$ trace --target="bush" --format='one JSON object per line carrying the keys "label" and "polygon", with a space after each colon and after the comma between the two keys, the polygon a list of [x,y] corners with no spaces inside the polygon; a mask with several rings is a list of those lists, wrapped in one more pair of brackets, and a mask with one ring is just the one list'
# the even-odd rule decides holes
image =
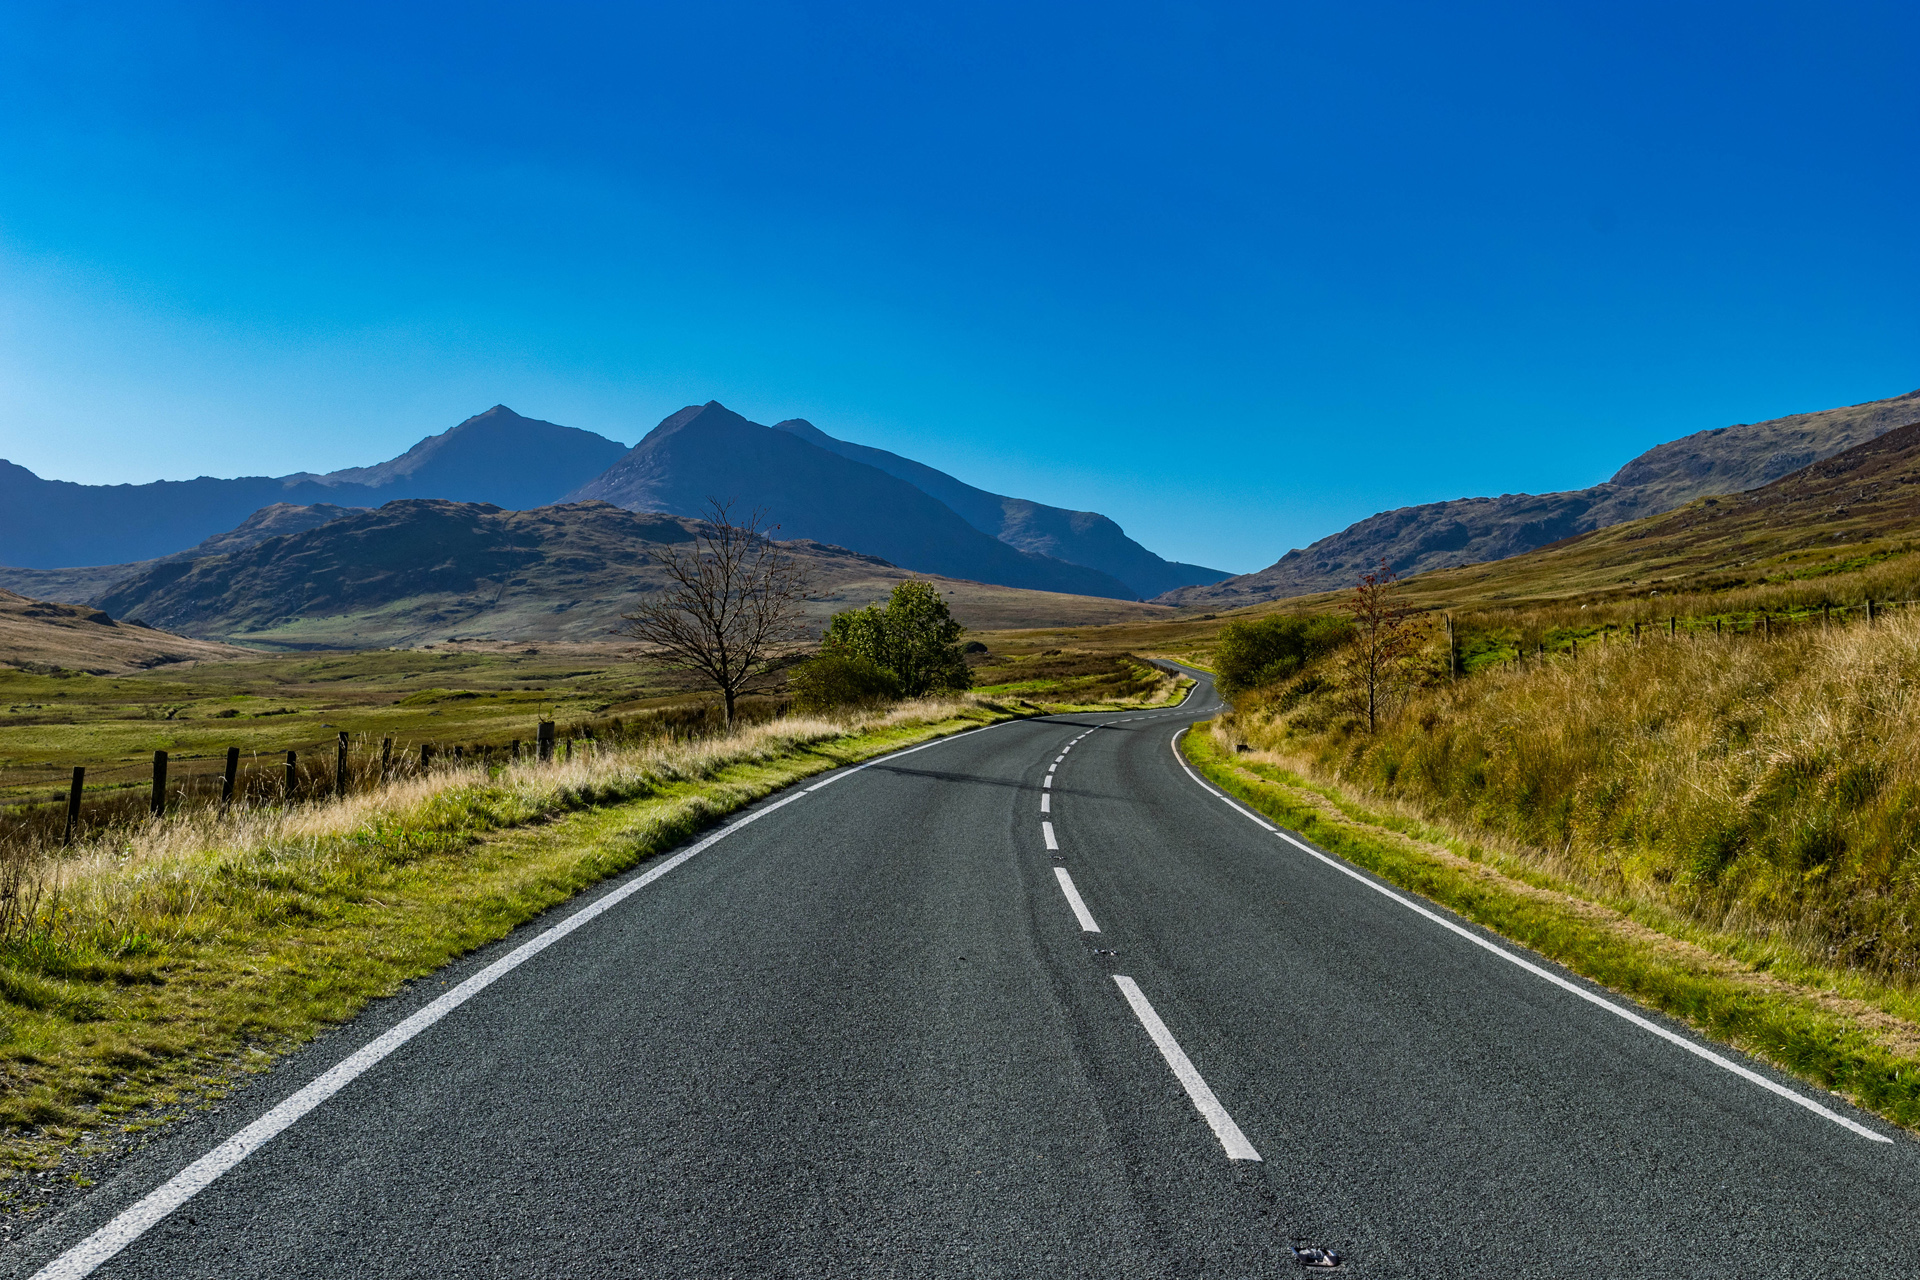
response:
{"label": "bush", "polygon": [[971,676],[957,642],[962,630],[936,588],[928,582],[910,581],[896,585],[884,609],[877,604],[832,615],[825,638],[823,652],[859,659],[894,676],[900,695],[916,698],[934,692],[959,692],[971,688]]}
{"label": "bush", "polygon": [[1355,629],[1348,619],[1334,615],[1283,615],[1229,622],[1220,633],[1213,656],[1220,690],[1230,696],[1294,677],[1315,659],[1349,642]]}
{"label": "bush", "polygon": [[901,697],[901,684],[895,675],[864,657],[836,652],[828,652],[794,667],[789,675],[789,685],[797,711],[818,713],[848,707],[865,707],[892,701]]}

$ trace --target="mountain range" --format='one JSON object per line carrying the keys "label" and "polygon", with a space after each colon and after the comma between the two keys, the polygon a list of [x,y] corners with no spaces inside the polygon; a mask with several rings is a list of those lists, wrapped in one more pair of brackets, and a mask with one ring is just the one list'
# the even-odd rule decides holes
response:
{"label": "mountain range", "polygon": [[498,405],[382,464],[321,473],[93,487],[45,479],[0,460],[0,563],[11,565],[0,577],[23,590],[44,590],[54,582],[84,585],[92,595],[152,562],[210,555],[209,537],[254,537],[254,513],[275,508],[277,521],[311,524],[350,508],[374,507],[397,499],[432,498],[526,510],[572,500],[607,500],[634,510],[703,516],[711,498],[732,503],[737,516],[762,510],[785,536],[829,542],[916,571],[1029,589],[1132,600],[1227,576],[1223,571],[1165,561],[1132,540],[1109,518],[989,493],[908,458],[835,439],[799,418],[766,428],[711,402],[670,415],[632,449],[590,432],[526,418]]}
{"label": "mountain range", "polygon": [[1193,608],[1226,609],[1346,587],[1383,559],[1402,577],[1446,567],[1503,560],[1588,531],[1670,511],[1703,496],[1734,494],[1759,487],[1898,428],[1920,422],[1920,390],[1894,398],[1704,431],[1657,446],[1628,462],[1609,481],[1586,489],[1539,495],[1516,494],[1424,504],[1380,513],[1302,549],[1290,551],[1265,570],[1168,592],[1159,602]]}
{"label": "mountain range", "polygon": [[[92,601],[109,614],[193,636],[281,649],[398,646],[445,639],[598,640],[667,579],[650,552],[691,541],[701,524],[687,517],[630,511],[599,501],[554,504],[526,511],[429,499],[405,499],[264,537],[236,536],[213,554],[148,561]],[[1164,618],[1169,609],[1127,601],[1035,592],[933,577],[962,621],[971,627],[1062,625]],[[791,540],[782,545],[805,565],[813,583],[809,610],[818,625],[833,611],[867,604],[914,575],[881,559],[810,540]]]}
{"label": "mountain range", "polygon": [[625,453],[625,446],[596,434],[524,417],[498,405],[380,465],[323,474],[301,473],[283,477],[199,478],[192,480],[97,486],[42,479],[25,468],[0,459],[0,564],[33,568],[120,564],[170,555],[239,524],[259,509],[276,504],[370,507],[398,498],[425,496],[519,507],[547,504],[604,469]]}

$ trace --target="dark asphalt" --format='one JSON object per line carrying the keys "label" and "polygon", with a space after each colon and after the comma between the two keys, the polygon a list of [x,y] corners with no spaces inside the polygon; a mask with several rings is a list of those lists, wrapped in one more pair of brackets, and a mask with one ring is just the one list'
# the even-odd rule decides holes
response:
{"label": "dark asphalt", "polygon": [[[1175,732],[1213,704],[1205,685],[1178,711],[1053,717],[976,732],[848,776],[729,836],[498,981],[288,1129],[94,1273],[104,1277],[662,1276],[1244,1277],[1299,1273],[1289,1241],[1339,1249],[1350,1277],[1920,1277],[1920,1147],[1869,1142],[1508,964],[1266,833],[1186,776],[1170,748]],[[430,981],[322,1042],[218,1118],[153,1145],[80,1204],[13,1249],[0,1274],[26,1277],[314,1076],[448,988]],[[1131,975],[1263,1160],[1231,1162],[1122,997],[1112,975]],[[1060,856],[1042,843],[1042,778],[1062,746],[1098,725],[1060,764],[1050,803]],[[1066,866],[1102,932],[1083,933],[1054,878]],[[564,910],[448,973],[455,982],[565,915]]]}

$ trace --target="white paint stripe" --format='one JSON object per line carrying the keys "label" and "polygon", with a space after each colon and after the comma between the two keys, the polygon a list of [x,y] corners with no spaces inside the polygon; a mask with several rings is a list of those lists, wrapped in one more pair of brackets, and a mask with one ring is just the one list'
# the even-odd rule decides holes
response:
{"label": "white paint stripe", "polygon": [[1173,750],[1181,766],[1197,784],[1228,802],[1231,807],[1286,842],[1354,880],[1426,918],[1488,952],[1696,1056],[1872,1141],[1891,1144],[1893,1140],[1831,1110],[1827,1107],[1662,1026],[1496,944],[1374,880],[1344,862],[1314,848],[1256,816],[1196,774],[1179,755],[1177,742],[1184,728],[1174,735]]}
{"label": "white paint stripe", "polygon": [[1059,848],[1052,823],[1048,821],[1043,821],[1042,825],[1046,848],[1050,850],[1055,850]]}
{"label": "white paint stripe", "polygon": [[1040,811],[1044,813],[1050,812],[1050,793],[1043,790],[1043,794],[1041,800]]}
{"label": "white paint stripe", "polygon": [[[32,1280],[79,1280],[93,1272],[205,1188],[398,1049],[507,974],[731,834],[826,785],[822,782],[749,812],[655,866],[519,946],[367,1044],[196,1161],[35,1274]],[[954,734],[850,768],[848,773],[972,734]]]}
{"label": "white paint stripe", "polygon": [[1048,772],[1049,775],[1053,774],[1058,766],[1057,762],[1050,766]]}
{"label": "white paint stripe", "polygon": [[1064,751],[1061,755],[1057,756],[1055,762],[1056,764],[1064,760]]}
{"label": "white paint stripe", "polygon": [[1133,979],[1123,975],[1113,976],[1137,1017],[1200,1113],[1212,1129],[1230,1159],[1260,1162],[1262,1158],[1218,1100]]}
{"label": "white paint stripe", "polygon": [[1066,867],[1055,867],[1055,874],[1061,888],[1083,931],[1098,934],[1100,930],[1072,881]]}
{"label": "white paint stripe", "polygon": [[1054,780],[1054,776],[1051,773],[1043,777],[1043,788],[1050,788]]}

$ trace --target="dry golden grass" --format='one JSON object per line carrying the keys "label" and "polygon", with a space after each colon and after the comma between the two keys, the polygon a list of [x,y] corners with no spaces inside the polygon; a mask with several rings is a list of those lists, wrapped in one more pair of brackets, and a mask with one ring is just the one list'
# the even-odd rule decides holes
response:
{"label": "dry golden grass", "polygon": [[1411,800],[1430,816],[1509,836],[1595,892],[1661,902],[1704,924],[1788,942],[1825,962],[1907,979],[1920,967],[1920,735],[1920,620],[1894,615],[1873,626],[1804,627],[1766,637],[1702,633],[1583,648],[1578,654],[1497,666],[1457,683],[1439,682],[1410,696],[1399,716],[1368,737],[1330,694],[1308,696],[1286,710],[1282,691],[1249,701],[1235,728],[1249,741],[1305,763],[1315,773],[1384,797]]}

